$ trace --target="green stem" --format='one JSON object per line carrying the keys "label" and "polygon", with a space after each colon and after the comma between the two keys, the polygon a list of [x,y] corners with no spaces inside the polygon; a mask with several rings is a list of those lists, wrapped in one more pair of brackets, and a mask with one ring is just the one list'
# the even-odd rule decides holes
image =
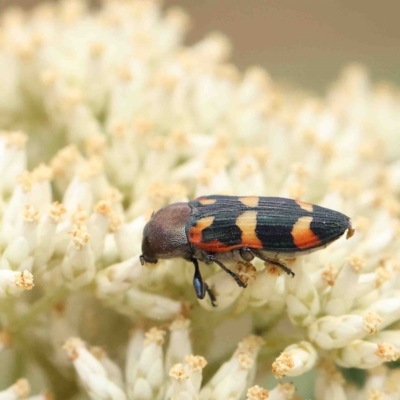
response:
{"label": "green stem", "polygon": [[19,331],[29,324],[34,320],[43,312],[47,310],[57,303],[61,301],[68,293],[68,288],[62,287],[56,291],[49,293],[42,297],[34,303],[29,309],[29,311],[22,316],[19,316],[18,319],[12,317],[9,321],[9,325],[8,329],[10,333],[15,333]]}

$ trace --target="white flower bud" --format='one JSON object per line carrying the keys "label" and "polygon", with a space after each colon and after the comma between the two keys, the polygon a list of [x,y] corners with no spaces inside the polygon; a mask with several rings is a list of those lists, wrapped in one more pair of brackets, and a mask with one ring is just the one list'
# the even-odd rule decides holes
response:
{"label": "white flower bud", "polygon": [[399,319],[400,317],[400,299],[399,292],[394,292],[390,294],[390,297],[381,299],[376,302],[369,307],[368,311],[377,313],[382,319],[382,323],[379,329],[383,329]]}
{"label": "white flower bud", "polygon": [[400,349],[400,330],[386,330],[379,332],[376,334],[369,337],[368,340],[369,341],[376,343],[384,343],[382,342],[393,344],[396,348]]}
{"label": "white flower bud", "polygon": [[262,307],[271,300],[274,296],[282,296],[278,294],[276,289],[277,281],[280,275],[280,271],[277,270],[278,267],[265,263],[265,269],[257,274],[254,279],[250,280],[246,289],[239,298],[235,311],[238,312],[242,311],[249,306],[252,307]]}
{"label": "white flower bud", "polygon": [[355,287],[359,278],[359,273],[365,262],[357,257],[353,257],[344,265],[330,291],[324,299],[323,304],[323,308],[326,314],[336,316],[346,314],[351,310],[356,293]]}
{"label": "white flower bud", "polygon": [[118,250],[116,245],[114,236],[110,233],[106,235],[104,243],[104,248],[103,255],[101,261],[103,265],[112,265],[120,260],[118,253]]}
{"label": "white flower bud", "polygon": [[34,181],[31,194],[32,198],[32,204],[41,214],[45,211],[52,202],[52,192],[50,180],[52,179],[52,169],[44,164],[40,164],[39,166],[32,171],[32,176]]}
{"label": "white flower bud", "polygon": [[[382,391],[387,390],[392,392],[394,388],[390,388],[391,385],[390,378],[392,378],[389,368],[387,368],[385,364],[369,370],[366,375],[366,379],[364,384],[361,389],[364,395],[368,394],[369,395],[375,393],[372,391],[376,390],[375,394],[383,395]],[[397,375],[397,382],[396,386],[400,387],[398,380],[399,375]]]}
{"label": "white flower bud", "polygon": [[88,232],[91,238],[90,245],[93,251],[96,261],[102,256],[104,247],[105,240],[108,230],[108,216],[111,212],[111,206],[109,202],[105,201],[100,201],[95,205],[94,210],[95,211],[90,217],[88,223]]}
{"label": "white flower bud", "polygon": [[67,210],[75,210],[79,207],[87,213],[90,212],[93,205],[93,196],[91,190],[90,182],[85,181],[78,177],[75,177],[71,182],[65,192],[62,202]]}
{"label": "white flower bud", "polygon": [[[68,187],[73,179],[77,170],[78,166],[83,163],[83,158],[79,152],[77,147],[74,143],[70,145],[60,149],[52,159],[50,164],[53,170],[56,179],[54,183],[56,187],[60,193],[65,193],[65,191]],[[51,71],[47,71],[47,75],[54,75]],[[51,97],[46,95],[45,101]]]}
{"label": "white flower bud", "polygon": [[129,398],[142,400],[143,399],[151,399],[153,398],[153,394],[151,386],[149,384],[145,378],[140,377],[136,377],[134,387],[133,387],[131,392],[128,391],[128,392]]}
{"label": "white flower bud", "polygon": [[239,287],[235,280],[225,272],[221,271],[210,277],[205,280],[205,281],[216,298],[217,307],[213,307],[210,299],[207,294],[204,299],[198,301],[201,306],[207,310],[212,311],[222,311],[226,309],[234,303],[238,298],[242,292],[244,288]]}
{"label": "white flower bud", "polygon": [[[383,211],[375,217],[374,224],[370,230],[371,234],[364,239],[360,245],[358,250],[361,254],[365,254],[365,257],[372,256],[383,251],[390,244],[393,239],[394,235],[394,227],[392,223],[392,217],[387,211]],[[380,234],[377,237],[376,233],[378,230]]]}
{"label": "white flower bud", "polygon": [[50,207],[48,214],[43,217],[40,222],[38,227],[37,244],[35,251],[33,268],[35,272],[44,270],[48,261],[49,261],[53,254],[55,247],[55,243],[57,226],[66,210],[61,203],[55,202]]}
{"label": "white flower bud", "polygon": [[268,400],[291,400],[295,398],[295,388],[293,383],[289,382],[279,382],[277,386],[269,392],[269,395]]}
{"label": "white flower bud", "polygon": [[242,196],[251,195],[261,190],[265,185],[265,180],[259,165],[256,159],[253,155],[245,155],[241,154],[236,165],[235,166],[232,171],[232,180],[242,182],[243,186],[241,193]]}
{"label": "white flower bud", "polygon": [[71,338],[65,343],[64,348],[69,358],[72,362],[82,384],[91,399],[96,400],[110,400],[127,400],[126,396],[121,388],[120,388],[108,378],[107,372],[103,365],[98,361],[94,355],[90,353],[83,342],[79,339],[75,338]]}
{"label": "white flower bud", "polygon": [[28,205],[32,205],[33,201],[33,197],[32,190],[35,180],[31,173],[26,171],[18,176],[18,185],[14,189],[11,197],[8,203],[5,208],[3,215],[2,226],[3,231],[7,228],[8,234],[15,231],[15,227],[20,225],[22,221],[22,217],[24,214],[24,208]]}
{"label": "white flower bud", "polygon": [[[264,344],[264,340],[260,337],[255,335],[249,335],[239,342],[238,347],[232,357],[236,357],[243,353],[249,355],[254,360],[253,366],[249,370],[246,381],[245,387],[251,386],[254,382],[257,370],[256,360],[258,356],[260,350]],[[246,394],[244,391],[242,395]]]}
{"label": "white flower bud", "polygon": [[364,317],[356,315],[345,315],[338,317],[328,316],[320,318],[310,325],[308,331],[308,337],[316,344],[320,347],[326,349],[330,349],[343,347],[351,343],[353,340],[362,338],[369,334],[376,333],[381,321],[380,317],[374,313],[367,313]]}
{"label": "white flower bud", "polygon": [[107,301],[108,304],[118,303],[123,301],[127,290],[134,285],[139,284],[146,275],[146,267],[141,265],[138,254],[124,261],[110,266],[104,270],[100,271],[96,276],[97,290],[97,296],[101,299]]}
{"label": "white flower bud", "polygon": [[19,379],[16,383],[7,389],[3,391],[0,392],[0,400],[13,400],[26,399],[29,395],[31,390],[29,382],[25,379]]}
{"label": "white flower bud", "polygon": [[33,257],[29,257],[30,251],[30,247],[26,238],[19,236],[9,244],[4,252],[2,257],[2,261],[6,263],[8,269],[9,268],[15,270],[22,268],[24,263],[25,268],[30,270],[33,263]]}
{"label": "white flower bud", "polygon": [[342,400],[347,400],[346,392],[344,387],[345,381],[342,375],[333,364],[326,362],[322,362],[318,369],[316,381],[315,386],[315,393],[316,399],[321,400],[329,400],[333,399]]}
{"label": "white flower bud", "polygon": [[7,262],[9,268],[16,270],[22,270],[24,269],[31,270],[33,262],[33,254],[35,249],[37,236],[37,225],[39,218],[38,212],[30,205],[26,205],[23,211],[22,218],[20,222],[19,227],[16,231],[16,236],[9,244],[5,250],[3,256],[3,260]]}
{"label": "white flower bud", "polygon": [[127,349],[126,361],[125,370],[126,384],[128,392],[131,391],[134,386],[137,373],[138,363],[140,355],[143,349],[145,336],[142,329],[135,329],[131,334]]}
{"label": "white flower bud", "polygon": [[145,335],[144,346],[140,354],[140,356],[136,366],[135,377],[132,376],[129,380],[132,384],[132,386],[128,386],[128,394],[129,398],[140,400],[151,400],[161,395],[163,386],[164,374],[164,364],[162,347],[164,340],[165,331],[155,328],[151,328]]}
{"label": "white flower bud", "polygon": [[272,372],[276,378],[281,378],[285,376],[298,376],[308,371],[315,366],[318,356],[316,351],[312,345],[309,342],[303,341],[301,342],[287,347],[275,361],[272,365]]}
{"label": "white flower bud", "polygon": [[160,295],[149,293],[133,287],[139,285],[148,272],[145,267],[140,264],[139,258],[137,255],[121,263],[115,264],[104,270],[99,273],[96,278],[97,296],[108,305],[114,307],[119,311],[127,315],[137,314],[144,315],[152,319],[169,320],[181,313],[182,303]]}
{"label": "white flower bud", "polygon": [[[78,207],[78,208],[68,214],[66,219],[62,219],[56,215],[55,217],[58,222],[56,233],[54,240],[54,248],[53,253],[55,258],[60,258],[64,257],[68,247],[71,243],[71,235],[74,231],[83,226],[82,230],[88,231],[86,226],[88,217],[86,212],[84,212],[82,208]],[[76,245],[78,245],[77,241],[78,238],[75,239]]]}
{"label": "white flower bud", "polygon": [[195,195],[197,198],[207,192],[232,193],[233,191],[231,180],[226,171],[225,168],[214,169],[208,168],[210,169],[205,168],[204,170],[200,170],[197,174],[198,181],[199,181]]}
{"label": "white flower bud", "polygon": [[265,89],[269,88],[271,83],[271,78],[267,72],[263,68],[257,67],[251,67],[246,70],[242,81],[240,84],[239,93],[241,102],[246,103],[250,103],[254,100],[260,98],[258,97],[263,97]]}
{"label": "white flower bud", "polygon": [[192,347],[190,339],[189,332],[190,321],[181,317],[179,317],[171,323],[169,328],[171,332],[168,347],[166,353],[166,357],[165,361],[166,371],[169,371],[173,365],[184,362],[186,356],[192,354]]}
{"label": "white flower bud", "polygon": [[394,346],[384,342],[379,344],[360,340],[356,340],[349,345],[339,350],[335,351],[334,356],[334,361],[339,365],[346,368],[350,368],[354,367],[364,369],[368,369],[376,367],[385,362],[398,360],[399,356],[399,350]]}
{"label": "white flower bud", "polygon": [[332,286],[335,282],[338,272],[337,268],[333,264],[329,264],[322,268],[321,268],[310,274],[310,276],[315,286],[319,293],[322,293],[327,287]]}
{"label": "white flower bud", "polygon": [[112,360],[108,357],[104,349],[100,347],[91,347],[89,350],[100,362],[106,371],[107,375],[110,380],[121,388],[125,387],[124,386],[122,372],[119,366]]}
{"label": "white flower bud", "polygon": [[189,377],[192,383],[196,393],[199,393],[202,381],[202,372],[206,365],[207,365],[207,361],[202,356],[198,356],[188,355],[185,359],[187,366]]}
{"label": "white flower bud", "polygon": [[73,237],[71,242],[68,247],[64,258],[61,265],[62,273],[68,287],[73,290],[80,288],[90,283],[94,278],[96,269],[95,266],[95,260],[93,252],[89,244],[88,246],[89,237],[85,225],[83,225],[75,228],[71,233]]}
{"label": "white flower bud", "polygon": [[138,290],[132,288],[126,292],[125,304],[121,306],[127,310],[125,312],[129,314],[129,310],[133,311],[148,318],[158,320],[170,320],[182,312],[182,303],[171,299],[170,298]]}
{"label": "white flower bud", "polygon": [[239,400],[246,386],[247,376],[248,372],[253,366],[254,361],[252,359],[249,355],[242,353],[237,357],[233,358],[227,363],[223,364],[216,374],[208,384],[200,390],[200,400],[218,400],[224,398],[237,399]]}
{"label": "white flower bud", "polygon": [[256,336],[249,336],[242,340],[239,344],[237,349],[229,361],[224,363],[206,385],[200,390],[200,399],[215,400],[225,398],[239,399],[245,395],[246,391],[246,387],[250,386],[255,373],[255,364],[257,356],[263,342],[262,339]]}
{"label": "white flower bud", "polygon": [[[124,112],[126,111],[126,106],[122,108],[116,105],[116,111],[113,110],[113,117],[115,122],[111,121],[108,129],[112,138],[112,141],[108,150],[107,153],[108,160],[107,167],[113,179],[113,183],[119,187],[128,188],[132,185],[132,176],[138,176],[139,163],[140,161],[137,152],[137,148],[131,146],[131,142],[134,131],[129,124],[121,121],[126,118],[117,116],[117,113]],[[116,86],[117,91],[112,89],[112,96],[111,101],[116,100],[118,87]],[[136,74],[135,80],[138,78]]]}
{"label": "white flower bud", "polygon": [[68,135],[68,141],[74,143],[97,134],[101,134],[101,129],[98,121],[93,114],[92,110],[81,100],[81,93],[71,92],[73,93],[66,93],[64,98],[59,100],[62,100],[61,106],[66,110],[62,110],[64,114],[64,121]]}
{"label": "white flower bud", "polygon": [[144,226],[147,222],[144,217],[139,217],[129,223],[122,224],[117,230],[116,228],[114,234],[119,253],[122,260],[127,260],[135,255],[140,254],[141,239]]}
{"label": "white flower bud", "polygon": [[169,376],[172,378],[172,385],[170,390],[168,391],[167,398],[173,400],[198,400],[198,393],[195,389],[192,382],[189,378],[189,374],[181,363],[179,363],[172,366],[169,372]]}
{"label": "white flower bud", "polygon": [[275,289],[275,293],[267,304],[265,308],[267,310],[272,314],[269,316],[265,316],[266,319],[273,318],[272,315],[278,315],[282,313],[286,309],[286,305],[285,290],[286,292],[285,283],[285,277],[279,278],[276,282]]}
{"label": "white flower bud", "polygon": [[293,324],[302,326],[306,326],[315,320],[316,316],[320,310],[320,303],[318,293],[311,280],[310,276],[301,267],[295,269],[296,273],[295,277],[286,276],[286,302],[288,315]]}
{"label": "white flower bud", "polygon": [[400,382],[399,378],[400,378],[399,370],[397,369],[392,369],[394,370],[385,371],[387,372],[387,376],[385,376],[384,386],[386,395],[390,398],[387,400],[392,400],[392,398],[394,399],[400,395]]}
{"label": "white flower bud", "polygon": [[33,277],[31,273],[27,270],[23,271],[0,270],[0,298],[13,297],[19,296],[23,291],[32,289],[34,285],[33,282]]}
{"label": "white flower bud", "polygon": [[37,242],[37,227],[39,219],[39,212],[33,206],[29,205],[25,205],[22,216],[20,231],[19,234],[25,238],[29,247],[29,252],[31,253],[33,252]]}
{"label": "white flower bud", "polygon": [[62,345],[71,337],[77,334],[78,329],[76,323],[72,323],[68,315],[70,310],[68,308],[72,309],[74,307],[67,302],[61,302],[54,308],[49,317],[49,340],[53,350],[52,357],[53,362],[60,370],[64,368],[69,368],[70,364]]}
{"label": "white flower bud", "polygon": [[383,267],[379,267],[373,272],[369,273],[361,274],[357,286],[357,293],[355,301],[355,307],[360,308],[365,308],[369,306],[378,300],[382,295],[382,293],[387,292],[390,288],[390,282],[393,282],[392,275],[389,270]]}
{"label": "white flower bud", "polygon": [[262,388],[257,385],[255,385],[247,390],[247,396],[246,400],[265,400],[270,398],[269,393],[267,390]]}
{"label": "white flower bud", "polygon": [[14,189],[17,176],[21,174],[26,168],[27,163],[26,156],[25,145],[27,140],[27,136],[21,132],[10,132],[0,131],[0,176],[2,177],[0,185],[0,193],[8,194]]}

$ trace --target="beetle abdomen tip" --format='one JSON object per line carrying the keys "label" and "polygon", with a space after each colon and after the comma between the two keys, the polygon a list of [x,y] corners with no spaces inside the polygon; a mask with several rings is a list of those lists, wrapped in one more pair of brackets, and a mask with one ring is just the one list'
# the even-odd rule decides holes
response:
{"label": "beetle abdomen tip", "polygon": [[351,238],[354,234],[355,232],[355,228],[352,227],[351,220],[349,222],[349,226],[347,230],[346,239],[347,239]]}

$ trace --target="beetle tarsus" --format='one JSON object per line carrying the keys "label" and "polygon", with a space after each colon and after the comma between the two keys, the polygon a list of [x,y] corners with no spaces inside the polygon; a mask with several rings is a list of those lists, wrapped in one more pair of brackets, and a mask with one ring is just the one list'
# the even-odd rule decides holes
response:
{"label": "beetle tarsus", "polygon": [[204,282],[205,287],[205,291],[206,291],[210,299],[211,303],[211,304],[213,307],[217,307],[216,300],[216,298],[214,294],[207,284],[207,283]]}
{"label": "beetle tarsus", "polygon": [[229,274],[235,280],[239,287],[246,288],[247,286],[247,284],[242,281],[239,277],[239,276],[229,269],[220,261],[213,255],[208,255],[207,258],[209,262],[213,262],[220,266],[223,270]]}
{"label": "beetle tarsus", "polygon": [[275,265],[279,267],[285,272],[292,277],[296,276],[295,275],[295,274],[290,268],[283,264],[277,261],[272,260],[267,258],[263,258],[259,257],[260,258],[264,261],[265,261],[271,264]]}

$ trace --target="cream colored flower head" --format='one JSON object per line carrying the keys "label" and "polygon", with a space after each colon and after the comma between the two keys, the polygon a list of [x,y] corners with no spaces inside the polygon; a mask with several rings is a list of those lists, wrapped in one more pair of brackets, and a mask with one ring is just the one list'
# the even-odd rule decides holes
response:
{"label": "cream colored flower head", "polygon": [[[323,98],[277,85],[261,67],[241,72],[228,62],[230,42],[216,33],[189,47],[183,43],[189,19],[181,9],[164,10],[156,0],[104,1],[100,9],[90,10],[82,1],[72,0],[53,5],[45,3],[28,12],[12,9],[2,12],[0,26],[0,343],[0,399],[46,399],[53,395],[56,399],[203,400],[318,399],[400,399],[399,372],[395,368],[400,349],[400,98],[398,88],[373,84],[361,66],[349,66]],[[353,220],[356,233],[350,240],[340,239],[326,249],[288,262],[296,277],[285,276],[274,266],[259,261],[227,265],[249,284],[246,289],[238,287],[232,277],[216,267],[201,265],[202,275],[215,294],[219,307],[212,307],[208,299],[197,301],[192,288],[193,266],[179,258],[160,262],[156,265],[140,265],[142,230],[152,213],[167,204],[210,194],[278,196],[307,201],[345,213]],[[288,376],[294,383],[279,380]]]}

